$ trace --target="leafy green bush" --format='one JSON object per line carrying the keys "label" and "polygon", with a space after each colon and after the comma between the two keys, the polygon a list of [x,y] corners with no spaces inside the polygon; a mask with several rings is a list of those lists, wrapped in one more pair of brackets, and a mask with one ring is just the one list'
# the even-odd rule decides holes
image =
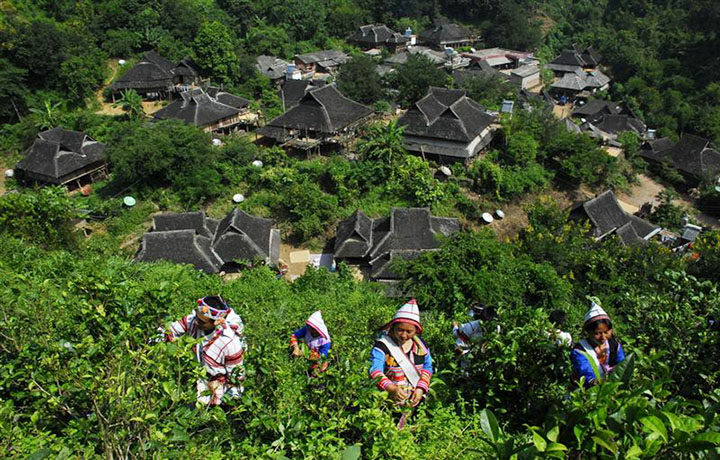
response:
{"label": "leafy green bush", "polygon": [[64,187],[44,187],[34,190],[28,190],[0,195],[0,232],[38,244],[48,247],[70,247],[74,245],[74,239],[70,220],[77,215]]}
{"label": "leafy green bush", "polygon": [[[0,322],[5,338],[0,346],[0,397],[5,401],[0,408],[2,448],[12,448],[12,455],[25,457],[44,448],[57,455],[64,447],[87,456],[124,456],[161,455],[173,458],[230,455],[248,457],[339,458],[347,446],[359,444],[367,458],[420,458],[430,453],[442,457],[460,455],[470,449],[486,452],[479,438],[480,420],[470,405],[455,407],[451,402],[433,398],[416,414],[414,430],[396,430],[392,407],[366,376],[369,353],[377,328],[391,317],[397,306],[369,284],[356,284],[345,269],[333,274],[323,270],[312,270],[292,284],[279,280],[265,267],[246,271],[241,279],[228,283],[175,264],[132,264],[120,258],[86,254],[82,259],[68,253],[42,251],[7,238],[0,238],[0,296],[14,298],[14,303],[0,303]],[[203,372],[192,359],[193,340],[185,338],[171,344],[146,345],[157,326],[189,312],[194,299],[209,292],[222,294],[244,318],[250,348],[246,361],[248,378],[244,397],[229,409],[188,409],[195,399],[194,382]],[[286,353],[289,335],[314,309],[322,309],[334,340],[329,371],[317,379],[306,378],[306,363],[291,360]],[[427,336],[431,344],[447,332],[441,328],[429,328]]]}
{"label": "leafy green bush", "polygon": [[211,145],[209,135],[198,128],[186,124],[179,120],[167,120],[145,125],[128,124],[123,130],[115,133],[115,137],[108,147],[107,152],[112,163],[114,176],[117,181],[125,185],[153,188],[172,186],[183,200],[194,202],[216,196],[219,192],[220,181],[221,177],[216,168],[218,153]]}

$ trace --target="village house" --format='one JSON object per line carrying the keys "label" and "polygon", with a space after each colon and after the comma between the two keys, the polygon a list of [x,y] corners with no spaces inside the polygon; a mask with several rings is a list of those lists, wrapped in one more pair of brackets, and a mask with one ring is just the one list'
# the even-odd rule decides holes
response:
{"label": "village house", "polygon": [[533,53],[495,47],[484,49],[468,51],[461,54],[474,62],[478,62],[483,61],[496,70],[507,70],[516,69],[523,66],[530,65],[537,65],[538,61],[534,57]]}
{"label": "village house", "polygon": [[448,61],[448,57],[445,53],[428,48],[424,46],[410,46],[405,50],[389,57],[384,62],[387,66],[394,67],[406,63],[410,55],[415,54],[420,55],[426,58],[436,66],[439,67],[444,67]]}
{"label": "village house", "polygon": [[419,34],[419,43],[442,51],[447,47],[456,48],[466,46],[472,46],[473,40],[470,31],[454,23],[443,22],[439,22]]}
{"label": "village house", "polygon": [[373,113],[372,109],[347,98],[338,91],[334,85],[327,85],[322,87],[311,89],[305,93],[296,105],[269,122],[256,132],[284,146],[307,150],[326,144],[343,144],[350,140],[357,126],[368,119]]}
{"label": "village house", "polygon": [[522,89],[535,88],[541,86],[541,77],[537,62],[532,53],[496,48],[489,48],[461,53],[462,57],[470,60],[470,65],[463,69],[454,72],[453,76],[457,82],[465,81],[476,76],[492,76],[504,79]]}
{"label": "village house", "polygon": [[369,24],[360,26],[356,32],[347,39],[348,42],[364,50],[385,48],[393,54],[406,49],[409,39],[404,35],[394,31],[384,24]]}
{"label": "village house", "polygon": [[242,116],[248,113],[249,100],[232,95],[214,87],[209,87],[207,93],[199,88],[180,93],[180,99],[174,101],[154,114],[154,118],[159,120],[175,118],[200,128],[207,132],[225,133],[233,131],[240,125],[250,120]]}
{"label": "village house", "polygon": [[450,236],[460,230],[459,219],[436,217],[432,216],[429,208],[392,208],[390,216],[372,219],[358,210],[351,216],[340,223],[337,230],[334,249],[334,256],[337,261],[343,261],[352,265],[359,265],[367,269],[369,278],[379,281],[395,281],[400,278],[391,268],[392,261],[398,259],[410,259],[418,256],[425,251],[438,249],[442,243],[441,238]]}
{"label": "village house", "polygon": [[576,105],[571,114],[571,117],[581,119],[581,122],[600,123],[605,115],[617,115],[621,113],[622,109],[619,104],[614,102],[596,99],[592,99],[581,105]]}
{"label": "village house", "polygon": [[689,186],[696,186],[705,181],[715,181],[720,174],[720,152],[714,148],[708,139],[690,134],[684,134],[678,142],[674,145],[666,138],[648,142],[638,151],[639,155],[653,163],[667,163],[678,171],[683,177]]}
{"label": "village house", "polygon": [[565,73],[562,77],[551,84],[551,92],[555,97],[573,101],[582,96],[586,97],[598,91],[604,91],[609,90],[610,78],[599,70],[586,71],[582,69],[578,69],[570,73]]}
{"label": "village house", "polygon": [[340,50],[325,50],[309,53],[296,55],[294,58],[294,63],[299,70],[304,73],[323,73],[332,74],[343,64],[349,61],[349,56]]}
{"label": "village house", "polygon": [[189,58],[185,58],[177,65],[161,56],[154,51],[148,51],[139,62],[116,80],[110,87],[114,98],[116,94],[128,89],[132,89],[145,98],[167,98],[174,89],[175,85],[187,86],[199,82],[199,71],[197,67]]}
{"label": "village house", "polygon": [[107,176],[107,161],[104,151],[105,145],[96,141],[84,133],[56,127],[39,133],[23,159],[17,163],[14,169],[17,179],[22,183],[28,185],[35,183],[42,184],[61,185],[73,189]]}
{"label": "village house", "polygon": [[236,271],[240,268],[238,261],[261,261],[268,264],[276,264],[279,258],[280,240],[279,230],[273,228],[273,220],[254,216],[235,208],[222,221],[207,217],[203,211],[178,214],[162,214],[154,216],[152,230],[144,235],[140,251],[134,260],[138,262],[167,261],[193,265],[196,269],[209,273]]}
{"label": "village house", "polygon": [[326,85],[326,82],[321,80],[286,80],[281,87],[280,92],[280,97],[284,103],[283,107],[285,111],[297,105],[304,95],[309,91]]}
{"label": "village house", "polygon": [[427,95],[415,104],[398,120],[398,124],[404,127],[404,142],[406,150],[423,155],[433,155],[445,160],[469,160],[490,143],[494,135],[494,117],[486,113],[482,105],[469,98],[464,90],[459,90],[431,87]]}
{"label": "village house", "polygon": [[645,136],[647,129],[646,125],[640,120],[630,115],[624,114],[609,114],[602,116],[599,122],[593,123],[586,123],[580,127],[584,130],[589,129],[590,125],[594,126],[593,133],[602,133],[599,137],[606,141],[615,141],[620,133],[625,132],[633,132],[641,138]]}
{"label": "village house", "polygon": [[539,68],[535,65],[528,64],[514,69],[510,73],[510,82],[522,89],[538,88],[542,84],[540,72]]}
{"label": "village house", "polygon": [[571,49],[563,50],[559,56],[545,66],[545,68],[553,71],[556,77],[561,77],[568,73],[573,73],[579,70],[595,70],[599,68],[601,60],[601,56],[591,47],[583,49],[576,44],[573,44]]}
{"label": "village house", "polygon": [[184,86],[193,85],[199,83],[199,77],[201,70],[193,60],[188,57],[184,57],[172,70],[173,76],[173,83],[179,85],[186,85]]}
{"label": "village house", "polygon": [[288,68],[291,64],[288,62],[274,56],[261,55],[256,58],[256,68],[260,74],[267,76],[273,83],[277,84],[281,82],[285,79]]}
{"label": "village house", "polygon": [[613,192],[609,190],[594,198],[578,204],[573,207],[569,216],[570,220],[581,221],[589,221],[591,228],[590,235],[599,241],[611,235],[617,235],[621,243],[628,246],[646,243],[660,232],[661,228],[623,210]]}

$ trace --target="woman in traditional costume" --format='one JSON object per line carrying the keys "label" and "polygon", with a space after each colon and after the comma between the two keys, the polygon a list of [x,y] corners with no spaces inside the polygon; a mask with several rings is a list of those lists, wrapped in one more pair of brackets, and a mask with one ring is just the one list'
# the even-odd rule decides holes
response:
{"label": "woman in traditional costume", "polygon": [[430,382],[433,372],[433,363],[429,348],[419,337],[422,332],[419,309],[416,300],[412,299],[399,309],[391,321],[382,327],[383,334],[375,343],[371,352],[371,363],[369,371],[370,377],[377,380],[377,387],[381,390],[386,391],[392,400],[401,405],[417,406],[429,390]]}
{"label": "woman in traditional costume", "polygon": [[[583,376],[585,388],[596,384],[612,372],[616,365],[626,359],[621,344],[615,339],[611,319],[598,303],[592,301],[590,310],[585,314],[583,329],[586,337],[575,344],[571,352],[571,360],[573,368],[573,380],[578,383]],[[598,376],[593,368],[597,369]]]}
{"label": "woman in traditional costume", "polygon": [[311,361],[310,369],[313,373],[318,372],[324,372],[328,366],[327,358],[332,344],[329,333],[322,316],[321,311],[316,311],[309,317],[304,326],[292,333],[290,339],[290,343],[293,357],[303,357],[303,351],[300,347],[299,343],[304,342],[308,349],[308,360]]}
{"label": "woman in traditional costume", "polygon": [[162,331],[164,341],[172,341],[185,334],[202,341],[194,346],[195,359],[204,366],[208,379],[199,379],[196,384],[197,392],[197,399],[201,404],[213,406],[221,404],[223,397],[236,398],[241,396],[245,379],[244,356],[247,347],[244,336],[244,325],[240,317],[221,296],[207,296],[197,300],[196,308],[188,315],[172,323],[167,331]]}

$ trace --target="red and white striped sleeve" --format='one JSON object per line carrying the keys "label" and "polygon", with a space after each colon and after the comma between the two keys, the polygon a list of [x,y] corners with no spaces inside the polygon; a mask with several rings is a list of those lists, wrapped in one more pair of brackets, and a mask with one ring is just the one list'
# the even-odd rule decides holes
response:
{"label": "red and white striped sleeve", "polygon": [[188,333],[189,324],[192,314],[191,314],[171,323],[166,339],[171,340],[178,337]]}

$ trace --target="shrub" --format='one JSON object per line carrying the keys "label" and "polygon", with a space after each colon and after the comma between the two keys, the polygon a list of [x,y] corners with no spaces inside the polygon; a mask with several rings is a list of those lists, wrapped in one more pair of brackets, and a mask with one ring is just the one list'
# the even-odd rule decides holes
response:
{"label": "shrub", "polygon": [[7,193],[0,196],[0,232],[37,244],[49,247],[69,247],[75,245],[70,221],[76,214],[72,203],[65,190],[59,187],[44,187],[36,190],[26,190],[21,192]]}
{"label": "shrub", "polygon": [[220,192],[220,175],[216,169],[217,150],[212,148],[209,135],[198,128],[188,125],[178,120],[168,120],[141,126],[130,124],[123,130],[115,134],[115,141],[111,142],[107,150],[112,163],[115,180],[123,184],[153,188],[167,186],[173,187],[182,199],[193,202],[215,196]]}

